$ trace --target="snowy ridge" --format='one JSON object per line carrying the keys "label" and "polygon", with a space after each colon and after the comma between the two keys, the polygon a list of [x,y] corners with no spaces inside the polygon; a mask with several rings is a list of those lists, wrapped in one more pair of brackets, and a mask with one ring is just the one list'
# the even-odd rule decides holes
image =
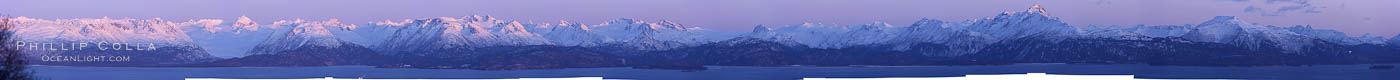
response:
{"label": "snowy ridge", "polygon": [[908,31],[900,35],[901,39],[897,39],[887,43],[899,45],[893,49],[898,50],[907,50],[912,44],[921,43],[929,43],[942,44],[950,47],[951,50],[944,52],[937,52],[923,53],[926,55],[937,55],[933,53],[952,53],[943,55],[944,56],[953,56],[971,53],[975,53],[987,44],[996,43],[997,38],[983,33],[957,28],[960,26],[966,26],[970,23],[952,23],[931,19],[921,19],[908,27],[903,31]]}
{"label": "snowy ridge", "polygon": [[[1112,26],[1108,27],[1092,26],[1083,28],[1083,32],[1082,37],[1087,38],[1103,38],[1125,40],[1152,40],[1152,38],[1159,38],[1161,37],[1153,37],[1155,36],[1168,36],[1166,35],[1159,34],[1152,36],[1149,36],[1141,33],[1162,32],[1169,32],[1165,31],[1156,29],[1141,29],[1137,27],[1120,27]],[[1139,30],[1144,32],[1138,32]]]}
{"label": "snowy ridge", "polygon": [[[1359,43],[1364,44],[1384,44],[1386,43],[1386,39],[1385,38],[1381,36],[1377,36],[1369,34],[1364,34],[1361,36],[1353,38],[1359,42]],[[1356,44],[1352,44],[1350,45],[1354,45]]]}
{"label": "snowy ridge", "polygon": [[1128,28],[1129,31],[1140,34],[1144,36],[1160,38],[1169,37],[1180,37],[1191,31],[1194,26],[1190,24],[1185,24],[1187,25],[1169,25],[1147,26],[1141,25],[1134,27]]}
{"label": "snowy ridge", "polygon": [[[261,29],[263,27],[259,27],[259,24],[255,22],[254,22],[249,18],[246,16],[241,16],[236,22],[231,25],[235,30],[234,31],[235,34],[238,34],[243,32],[244,31],[257,31]],[[268,27],[271,28],[276,28],[274,27]]]}
{"label": "snowy ridge", "polygon": [[596,25],[584,25],[580,23],[570,23],[564,20],[557,24],[539,23],[523,23],[516,21],[499,20],[488,16],[475,15],[462,18],[445,17],[422,19],[411,19],[399,21],[384,21],[373,23],[378,27],[382,27],[386,29],[378,29],[390,34],[384,42],[377,45],[377,49],[390,53],[408,51],[417,51],[428,49],[470,48],[479,47],[503,46],[540,45],[580,46],[589,47],[607,45],[617,45],[644,50],[660,50],[727,39],[733,37],[710,38],[709,31],[694,27],[689,27],[664,20],[658,23],[652,23],[629,19],[619,19]]}
{"label": "snowy ridge", "polygon": [[[621,47],[631,47],[640,50],[662,50],[687,46],[716,41],[724,39],[728,39],[733,37],[714,38],[714,36],[706,36],[711,34],[697,27],[689,27],[669,21],[663,20],[657,23],[646,22],[644,21],[623,18],[606,22],[606,23],[588,27],[589,34],[602,35],[598,37],[603,37],[602,41],[589,41],[592,42],[600,42],[603,44],[621,45]],[[548,35],[551,36],[566,36],[564,35]],[[567,39],[555,39],[556,41],[561,40],[569,40]]]}
{"label": "snowy ridge", "polygon": [[230,31],[236,35],[258,35],[243,32],[270,32],[266,39],[254,47],[249,53],[262,54],[308,46],[326,46],[331,47],[352,43],[360,45],[371,45],[373,49],[386,53],[395,53],[433,50],[503,46],[549,45],[591,47],[616,47],[647,51],[654,50],[665,50],[718,42],[738,38],[779,42],[788,45],[828,49],[872,45],[890,45],[892,50],[904,51],[925,43],[947,46],[950,50],[942,52],[929,52],[924,55],[958,55],[974,53],[990,44],[1012,40],[1041,40],[1055,42],[1068,39],[1148,40],[1162,38],[1181,38],[1196,42],[1224,43],[1254,49],[1269,49],[1276,48],[1293,51],[1322,42],[1328,42],[1346,45],[1389,44],[1400,46],[1400,37],[1387,40],[1382,37],[1368,34],[1358,37],[1350,37],[1339,31],[1313,28],[1309,26],[1279,27],[1250,23],[1231,16],[1219,16],[1199,24],[1171,25],[1141,25],[1129,27],[1103,26],[1074,27],[1052,16],[1042,6],[1036,5],[1023,11],[1007,12],[985,18],[958,22],[949,22],[931,19],[923,19],[907,26],[898,26],[880,22],[850,25],[807,23],[779,26],[757,25],[749,32],[729,32],[713,31],[664,20],[653,22],[623,18],[592,25],[565,21],[554,23],[532,23],[498,19],[488,16],[442,17],[373,22],[363,29],[356,25],[344,24],[335,19],[324,21],[282,20],[267,25],[260,24],[245,16],[240,17],[228,26],[219,26],[222,20],[212,19],[191,20],[182,22],[166,21],[159,19],[68,19],[46,20],[23,17],[12,18],[17,25],[16,32],[22,40],[106,41],[115,42],[152,42],[164,45],[188,45],[192,43],[190,35],[204,36],[196,33]]}
{"label": "snowy ridge", "polygon": [[[204,49],[199,47],[186,33],[211,33],[219,29],[217,25],[223,20],[211,19],[190,20],[181,22],[175,21],[166,21],[160,18],[144,19],[136,19],[124,18],[120,19],[106,18],[55,19],[49,20],[22,17],[8,18],[13,27],[15,42],[5,42],[20,44],[49,46],[54,48],[45,50],[36,46],[30,48],[40,48],[42,49],[26,49],[25,54],[36,54],[32,58],[38,58],[44,55],[114,55],[135,57],[130,62],[110,62],[114,64],[168,64],[201,62],[214,60],[218,58],[206,53]],[[137,49],[116,50],[106,51],[99,47],[95,47],[104,44],[111,46],[115,44],[137,45],[129,46]],[[80,44],[87,45],[94,49],[57,49],[61,45]],[[40,64],[63,64],[63,62],[36,62]],[[17,43],[22,40],[26,43]],[[203,31],[197,29],[208,29]]]}
{"label": "snowy ridge", "polygon": [[592,29],[588,28],[588,26],[581,23],[572,23],[565,21],[560,21],[558,24],[552,25],[546,30],[542,30],[536,31],[545,37],[551,40],[555,45],[570,46],[597,46],[602,45],[603,41],[607,39],[607,37],[602,37],[602,34],[595,34],[591,33]]}
{"label": "snowy ridge", "polygon": [[1324,40],[1331,42],[1343,44],[1348,45],[1371,44],[1384,44],[1384,37],[1376,36],[1368,34],[1364,34],[1363,36],[1355,37],[1348,37],[1345,33],[1334,30],[1320,29],[1315,29],[1311,26],[1298,26],[1290,27],[1287,29],[1296,33],[1318,38]]}
{"label": "snowy ridge", "polygon": [[1072,37],[1079,34],[1078,29],[1067,24],[1061,21],[1057,18],[1050,17],[1040,5],[1036,5],[1031,8],[1023,12],[1006,12],[990,18],[978,20],[963,28],[969,30],[983,33],[992,36],[1001,40],[1015,39],[1031,37],[1032,38],[1043,38],[1051,40],[1057,40]]}
{"label": "snowy ridge", "polygon": [[[922,19],[909,26],[895,26],[883,23],[877,23],[857,25],[840,25],[807,23],[796,25],[769,29],[765,26],[760,26],[745,36],[772,41],[791,41],[815,48],[842,48],[863,45],[877,45],[888,44],[897,46],[892,50],[908,50],[912,44],[923,43],[932,43],[950,46],[952,50],[945,52],[933,52],[937,53],[953,53],[945,55],[959,55],[969,53],[974,53],[985,45],[1005,40],[1027,38],[1044,39],[1053,41],[1078,36],[1081,32],[1080,30],[1049,16],[1044,9],[1037,5],[1022,12],[1009,12],[985,19],[962,22],[947,22],[930,19]],[[935,55],[930,52],[925,55]]]}
{"label": "snowy ridge", "polygon": [[1259,49],[1266,48],[1269,46],[1275,46],[1284,49],[1284,50],[1295,51],[1301,50],[1302,47],[1312,45],[1313,40],[1318,40],[1317,36],[1308,36],[1296,33],[1279,27],[1265,26],[1257,25],[1239,20],[1232,16],[1218,16],[1211,20],[1198,25],[1193,31],[1184,36],[1184,38],[1195,41],[1223,43],[1232,44],[1245,47],[1252,49]]}
{"label": "snowy ridge", "polygon": [[[477,47],[507,45],[537,45],[544,44],[543,39],[536,34],[528,33],[524,26],[534,26],[512,22],[508,23],[497,20],[493,18],[481,16],[469,16],[471,17],[459,18],[446,17],[412,20],[404,20],[404,22],[398,22],[386,21],[376,23],[376,26],[383,27],[392,34],[388,36],[386,41],[376,46],[383,50],[394,50],[415,51],[423,49],[438,49],[464,47]],[[388,51],[392,53],[397,51]]]}
{"label": "snowy ridge", "polygon": [[904,32],[904,27],[897,27],[883,23],[877,23],[854,25],[841,25],[827,24],[805,23],[803,24],[776,28],[771,30],[763,30],[760,32],[753,32],[745,36],[774,41],[792,41],[815,48],[841,48],[854,45],[861,45],[881,43],[896,39],[900,34]]}
{"label": "snowy ridge", "polygon": [[385,31],[388,36],[375,48],[389,53],[421,50],[505,46],[546,45],[594,47],[616,47],[633,48],[637,50],[663,50],[715,42],[739,37],[778,42],[815,48],[842,48],[865,45],[894,45],[893,50],[909,50],[914,44],[929,43],[945,45],[952,50],[941,52],[931,52],[924,55],[959,55],[978,52],[983,46],[1008,40],[1027,39],[1054,41],[1075,38],[1130,40],[1149,40],[1159,38],[1182,38],[1197,42],[1227,43],[1252,49],[1278,48],[1296,52],[1302,47],[1314,45],[1314,41],[1319,40],[1349,45],[1364,44],[1382,44],[1387,43],[1383,38],[1375,36],[1349,37],[1342,33],[1331,30],[1315,29],[1308,27],[1292,27],[1286,28],[1253,24],[1228,16],[1220,16],[1200,24],[1139,26],[1129,27],[1103,27],[1099,26],[1075,27],[1049,16],[1043,8],[1037,6],[1023,12],[1008,12],[984,19],[960,22],[948,22],[930,19],[920,20],[909,26],[896,26],[879,22],[868,24],[846,25],[807,23],[778,27],[758,25],[750,32],[720,32],[685,26],[669,21],[651,22],[629,19],[618,19],[595,25],[588,25],[563,21],[556,23],[523,23],[515,21],[501,20],[486,16],[470,16],[459,18],[447,17],[375,22],[373,30]]}
{"label": "snowy ridge", "polygon": [[[892,26],[881,24],[875,24],[840,26],[834,26],[827,24],[816,24],[808,23],[786,27],[772,28],[765,26],[759,26],[745,36],[774,41],[790,41],[806,45],[815,48],[841,48],[860,45],[878,45],[882,44],[903,45],[911,43],[932,43],[948,45],[955,51],[950,53],[974,53],[984,45],[1014,39],[1032,39],[1054,41],[1070,38],[1083,38],[1129,40],[1150,40],[1156,38],[1180,37],[1198,42],[1226,43],[1253,49],[1277,48],[1289,51],[1300,51],[1302,47],[1316,45],[1315,41],[1319,40],[1346,45],[1371,44],[1382,44],[1387,43],[1382,37],[1367,35],[1359,37],[1349,37],[1345,34],[1334,30],[1316,29],[1309,27],[1295,27],[1287,28],[1259,25],[1243,21],[1231,16],[1220,16],[1197,25],[1190,24],[1180,25],[1165,25],[1149,26],[1141,25],[1133,27],[1102,27],[1098,26],[1080,27],[1073,27],[1046,14],[1044,9],[1037,5],[1023,12],[1009,12],[985,19],[959,23],[953,23],[927,19],[921,20],[908,27]],[[903,50],[905,46],[897,46],[894,50]]]}
{"label": "snowy ridge", "polygon": [[80,41],[96,43],[101,42],[149,43],[158,45],[191,45],[192,40],[185,34],[187,29],[206,28],[209,33],[222,28],[215,27],[223,20],[211,19],[191,20],[182,22],[166,21],[159,18],[147,19],[134,19],[126,18],[120,19],[104,18],[65,19],[49,20],[22,17],[11,18],[16,27],[14,29],[19,40],[34,41]]}
{"label": "snowy ridge", "polygon": [[338,47],[344,44],[343,41],[333,32],[342,32],[352,30],[356,28],[356,25],[341,24],[338,19],[331,19],[327,21],[306,21],[299,19],[294,20],[280,20],[269,26],[279,26],[288,27],[291,29],[283,29],[269,36],[263,42],[256,45],[253,49],[248,52],[251,54],[270,54],[282,51],[305,47],[311,46],[334,47]]}

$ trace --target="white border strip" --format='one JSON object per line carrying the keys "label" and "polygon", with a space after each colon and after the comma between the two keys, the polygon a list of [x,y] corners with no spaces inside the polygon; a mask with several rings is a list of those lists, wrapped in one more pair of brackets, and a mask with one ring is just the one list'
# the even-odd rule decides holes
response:
{"label": "white border strip", "polygon": [[339,78],[329,77],[325,77],[323,78],[312,78],[290,79],[233,79],[211,78],[185,78],[185,80],[605,80],[601,77],[580,77],[558,78],[529,78],[507,79],[372,79],[350,78]]}

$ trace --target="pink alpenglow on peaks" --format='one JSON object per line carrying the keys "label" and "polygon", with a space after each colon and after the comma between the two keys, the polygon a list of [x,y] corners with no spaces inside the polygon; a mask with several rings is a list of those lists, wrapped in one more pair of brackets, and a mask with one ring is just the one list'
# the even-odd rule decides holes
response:
{"label": "pink alpenglow on peaks", "polygon": [[237,34],[243,32],[244,30],[251,31],[256,31],[260,29],[259,24],[253,21],[249,18],[246,16],[242,16],[232,25],[235,29],[235,32],[233,33]]}
{"label": "pink alpenglow on peaks", "polygon": [[145,19],[135,19],[125,18],[121,19],[101,18],[64,19],[48,20],[25,17],[11,18],[15,26],[15,33],[19,40],[36,41],[58,40],[75,41],[88,41],[129,42],[154,43],[159,45],[180,44],[188,44],[191,40],[184,30],[199,28],[205,28],[209,32],[213,32],[222,29],[217,27],[222,21],[217,19],[210,19],[190,20],[181,22],[171,21],[166,21],[159,18]]}

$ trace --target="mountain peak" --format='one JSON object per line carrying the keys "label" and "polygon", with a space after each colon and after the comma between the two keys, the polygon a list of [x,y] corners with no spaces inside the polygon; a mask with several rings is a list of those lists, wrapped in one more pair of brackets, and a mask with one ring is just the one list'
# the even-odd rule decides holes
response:
{"label": "mountain peak", "polygon": [[490,16],[476,15],[471,15],[473,16],[468,16],[469,21],[496,21],[496,19]]}
{"label": "mountain peak", "polygon": [[660,20],[659,24],[666,25],[680,25],[673,22],[674,21],[666,20]]}
{"label": "mountain peak", "polygon": [[252,31],[256,31],[259,30],[258,25],[258,23],[254,22],[249,18],[246,16],[242,16],[232,25],[238,30],[235,30],[235,34],[241,33],[244,30]]}
{"label": "mountain peak", "polygon": [[579,30],[586,31],[590,29],[585,25],[584,25],[581,23],[577,23],[565,21],[561,20],[557,26],[550,27],[554,29],[565,30]]}
{"label": "mountain peak", "polygon": [[1207,23],[1216,22],[1224,22],[1235,23],[1239,23],[1243,24],[1244,22],[1238,19],[1237,17],[1233,16],[1217,16],[1212,19],[1208,21],[1207,22]]}
{"label": "mountain peak", "polygon": [[944,21],[933,19],[925,18],[923,18],[917,21],[909,27],[931,26],[936,26],[940,25],[944,23]]}
{"label": "mountain peak", "polygon": [[752,31],[752,33],[761,33],[770,32],[771,30],[771,29],[762,25],[759,25],[755,27]]}
{"label": "mountain peak", "polygon": [[660,25],[656,27],[662,27],[677,30],[690,30],[687,27],[681,24],[676,23],[672,21],[666,20],[662,20],[658,23],[655,24]]}
{"label": "mountain peak", "polygon": [[620,19],[616,19],[611,21],[606,22],[609,24],[635,24],[639,22],[633,19],[627,18],[618,18]]}
{"label": "mountain peak", "polygon": [[355,25],[347,24],[343,24],[337,19],[330,19],[326,21],[307,21],[300,19],[290,20],[292,21],[284,20],[279,20],[272,25],[279,26],[283,26],[292,28],[291,34],[308,34],[322,36],[330,36],[332,35],[329,31],[328,27],[335,28],[339,30],[343,30],[347,31],[355,29],[356,27]]}
{"label": "mountain peak", "polygon": [[1186,35],[1188,39],[1199,41],[1214,42],[1223,42],[1230,41],[1234,40],[1234,37],[1238,35],[1246,34],[1244,30],[1247,25],[1243,25],[1243,22],[1232,16],[1217,16],[1210,20],[1202,23],[1197,27],[1191,31]]}
{"label": "mountain peak", "polygon": [[1038,4],[1033,5],[1031,8],[1030,7],[1027,11],[1027,12],[1036,13],[1040,13],[1044,15],[1048,15],[1046,10]]}
{"label": "mountain peak", "polygon": [[1030,8],[1029,8],[1025,11],[1020,12],[1016,11],[1007,11],[1000,14],[996,16],[986,18],[985,20],[999,20],[1012,19],[1019,20],[1034,19],[1055,20],[1057,23],[1059,18],[1051,17],[1046,10],[1044,8],[1037,4],[1038,5],[1034,5]]}
{"label": "mountain peak", "polygon": [[1251,25],[1250,23],[1240,20],[1236,17],[1232,16],[1217,16],[1212,19],[1208,21],[1204,22],[1199,25],[1204,26],[1209,26],[1214,25],[1218,26],[1231,27],[1250,27]]}
{"label": "mountain peak", "polygon": [[504,26],[502,32],[514,34],[527,34],[531,33],[523,26],[525,25],[517,21],[513,21]]}
{"label": "mountain peak", "polygon": [[343,31],[348,31],[353,29],[356,25],[343,24],[337,19],[331,19],[324,21],[308,21],[300,19],[290,20],[279,20],[270,26],[277,26],[288,27],[292,29],[277,32],[272,36],[268,36],[268,38],[261,43],[255,45],[254,49],[249,51],[250,54],[270,54],[293,49],[313,46],[328,47],[338,47],[345,43],[334,33],[329,28],[337,28]]}

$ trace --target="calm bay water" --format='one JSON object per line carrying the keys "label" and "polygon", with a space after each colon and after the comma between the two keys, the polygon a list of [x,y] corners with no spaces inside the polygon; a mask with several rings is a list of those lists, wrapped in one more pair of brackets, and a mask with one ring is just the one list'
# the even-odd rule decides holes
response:
{"label": "calm bay water", "polygon": [[41,77],[57,80],[177,80],[185,78],[321,78],[326,76],[341,78],[392,78],[396,79],[407,78],[444,78],[459,79],[463,78],[480,79],[521,78],[590,77],[602,77],[610,79],[673,80],[794,80],[806,77],[849,78],[890,77],[952,77],[970,74],[1013,74],[1036,73],[1090,75],[1135,75],[1139,78],[1203,78],[1254,79],[1355,80],[1371,80],[1400,79],[1400,70],[1376,70],[1368,69],[1369,65],[1326,65],[1301,67],[1297,66],[1253,67],[1205,67],[1183,66],[1155,66],[1128,64],[1019,64],[1013,65],[979,66],[886,66],[864,67],[760,67],[730,66],[710,66],[709,70],[690,72],[674,70],[633,69],[620,67],[616,68],[580,68],[540,70],[494,71],[447,69],[416,69],[374,68],[370,66],[291,67],[228,67],[206,68],[153,68],[131,67],[79,67],[57,66],[36,66],[32,68]]}

